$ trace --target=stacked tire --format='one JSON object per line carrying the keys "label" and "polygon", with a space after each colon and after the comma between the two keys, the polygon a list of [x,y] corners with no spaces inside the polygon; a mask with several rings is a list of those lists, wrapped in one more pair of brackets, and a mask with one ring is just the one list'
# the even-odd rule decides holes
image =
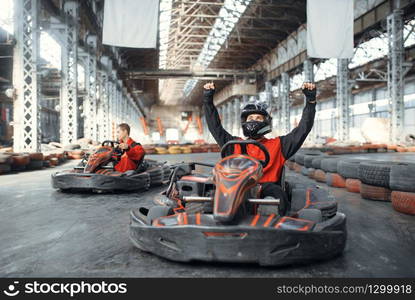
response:
{"label": "stacked tire", "polygon": [[3,174],[7,173],[11,171],[11,164],[13,160],[11,155],[4,153],[0,153],[0,175]]}
{"label": "stacked tire", "polygon": [[396,163],[391,166],[390,176],[389,181],[390,189],[392,190],[391,195],[392,206],[395,210],[406,214],[415,215],[415,163]]}
{"label": "stacked tire", "polygon": [[346,189],[350,192],[356,193],[360,193],[361,183],[359,176],[359,166],[362,161],[363,160],[353,159],[346,159],[344,160],[340,160],[337,167],[337,173],[342,176],[345,180],[345,185]]}
{"label": "stacked tire", "polygon": [[363,198],[371,200],[384,201],[391,201],[391,193],[389,181],[390,179],[391,166],[395,163],[391,162],[373,161],[364,161],[359,164],[359,178],[361,182],[361,186],[360,193]]}
{"label": "stacked tire", "polygon": [[12,156],[11,170],[21,172],[19,171],[24,171],[26,170],[26,166],[30,163],[30,158],[29,154],[13,153]]}
{"label": "stacked tire", "polygon": [[78,159],[82,159],[85,153],[83,150],[73,150],[66,152],[68,153],[67,155],[68,159],[72,159],[76,160]]}
{"label": "stacked tire", "polygon": [[156,153],[159,154],[168,154],[167,148],[163,147],[155,147]]}
{"label": "stacked tire", "polygon": [[340,157],[336,156],[331,156],[326,158],[325,158],[320,161],[320,166],[321,170],[325,172],[325,182],[330,186],[340,188],[344,188],[345,186],[345,181],[344,177],[337,173],[337,169],[339,161],[340,161]]}
{"label": "stacked tire", "polygon": [[182,152],[181,147],[179,146],[171,146],[168,148],[168,152],[171,154],[181,154]]}
{"label": "stacked tire", "polygon": [[30,160],[31,161],[27,164],[26,169],[29,170],[39,170],[43,168],[43,161],[44,155],[41,153],[31,153],[29,154]]}

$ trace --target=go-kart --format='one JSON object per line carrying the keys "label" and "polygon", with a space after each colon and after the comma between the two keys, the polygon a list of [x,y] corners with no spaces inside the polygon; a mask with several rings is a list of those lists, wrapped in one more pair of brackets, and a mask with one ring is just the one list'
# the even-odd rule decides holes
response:
{"label": "go-kart", "polygon": [[[256,263],[266,266],[282,265],[307,262],[331,258],[343,252],[346,242],[346,216],[337,211],[337,203],[329,193],[316,185],[297,182],[296,178],[285,177],[284,173],[280,182],[282,188],[288,195],[290,209],[286,215],[279,215],[278,210],[280,199],[269,197],[260,198],[260,186],[258,182],[262,175],[263,169],[269,162],[269,153],[263,145],[253,140],[240,141],[229,141],[222,149],[222,159],[214,165],[212,175],[198,174],[193,172],[200,163],[180,164],[173,170],[167,190],[156,197],[154,201],[157,205],[149,208],[143,207],[130,212],[130,238],[134,245],[140,249],[174,261],[190,261],[195,260],[206,261]],[[245,145],[252,144],[260,148],[264,154],[266,160],[260,161],[247,155]],[[225,157],[226,149],[236,144],[240,144],[243,154],[235,154]]]}
{"label": "go-kart", "polygon": [[130,170],[122,173],[115,170],[114,167],[118,162],[124,152],[118,146],[120,142],[116,141],[105,140],[96,151],[81,161],[74,169],[57,172],[52,175],[52,186],[63,191],[72,191],[76,192],[89,191],[95,192],[112,191],[128,191],[147,190],[152,186],[160,185],[168,181],[171,171],[170,166],[153,160],[145,159],[139,162],[136,170]]}

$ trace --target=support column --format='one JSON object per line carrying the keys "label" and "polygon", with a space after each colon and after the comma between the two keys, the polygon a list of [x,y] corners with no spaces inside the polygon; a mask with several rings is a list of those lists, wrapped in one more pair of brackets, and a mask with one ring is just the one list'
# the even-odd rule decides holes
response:
{"label": "support column", "polygon": [[85,117],[84,120],[84,136],[91,139],[95,141],[98,139],[97,132],[97,69],[96,55],[97,39],[96,35],[89,35],[86,40],[88,49],[88,53],[86,66],[85,88],[86,86],[87,95],[85,103],[84,112]]}
{"label": "support column", "polygon": [[122,109],[121,122],[125,122],[127,113],[128,113],[128,100],[127,95],[128,91],[127,88],[124,87],[123,90],[123,104]]}
{"label": "support column", "polygon": [[226,130],[231,133],[232,131],[233,117],[235,116],[232,113],[232,102],[230,101],[229,100],[226,104],[226,121],[227,127],[226,125]]}
{"label": "support column", "polygon": [[347,141],[349,138],[349,116],[350,94],[350,86],[348,80],[348,69],[349,59],[337,59],[337,82],[336,86],[337,110],[338,115],[337,122],[337,127],[338,139],[341,141]]}
{"label": "support column", "polygon": [[109,135],[108,112],[108,76],[107,72],[104,70],[100,72],[100,92],[99,113],[98,117],[99,123],[100,141],[102,142],[104,140],[109,139]]}
{"label": "support column", "polygon": [[290,129],[290,101],[289,97],[290,87],[290,79],[288,73],[285,72],[281,74],[281,110],[281,135],[283,135],[289,133]]}
{"label": "support column", "polygon": [[38,0],[19,0],[15,2],[15,37],[17,41],[14,51],[13,66],[13,84],[16,89],[17,96],[14,103],[13,130],[14,130],[13,143],[13,150],[16,152],[39,152],[41,143],[40,110],[39,87],[37,76],[38,73],[37,66],[39,54],[39,31],[38,27],[39,5]]}
{"label": "support column", "polygon": [[393,143],[399,143],[401,134],[402,134],[404,127],[404,81],[403,70],[404,52],[403,29],[403,10],[394,10],[392,14],[387,17],[387,28],[389,52],[388,53],[388,90],[389,102],[391,113],[390,136],[390,141]]}
{"label": "support column", "polygon": [[272,104],[273,96],[272,90],[272,86],[271,82],[267,81],[266,83],[265,81],[265,99],[268,106],[270,108]]}
{"label": "support column", "polygon": [[61,144],[67,144],[72,143],[77,139],[78,125],[78,92],[77,75],[78,49],[78,34],[77,29],[78,3],[74,1],[69,1],[64,4],[66,30],[65,31],[65,43],[62,48],[62,79],[61,102]]}
{"label": "support column", "polygon": [[108,89],[109,93],[109,120],[110,139],[115,139],[115,133],[116,127],[115,129],[116,117],[116,88],[117,90],[116,83],[116,71],[111,69],[108,75],[110,79],[108,82],[109,85]]}
{"label": "support column", "polygon": [[233,112],[234,118],[232,134],[235,136],[240,136],[241,121],[240,112],[240,106],[241,102],[239,98],[235,98],[233,102]]}
{"label": "support column", "polygon": [[311,61],[310,59],[306,59],[303,63],[304,80],[307,82],[314,82],[314,65]]}
{"label": "support column", "polygon": [[62,46],[62,79],[61,102],[61,144],[68,144],[72,143],[77,139],[78,127],[78,85],[77,81],[78,43],[78,30],[77,26],[78,10],[78,3],[75,1],[68,1],[64,3],[65,19],[65,23],[66,27],[64,36],[65,38],[65,42]]}
{"label": "support column", "polygon": [[117,114],[116,123],[117,127],[120,123],[122,123],[123,97],[122,84],[122,80],[118,80],[117,97]]}

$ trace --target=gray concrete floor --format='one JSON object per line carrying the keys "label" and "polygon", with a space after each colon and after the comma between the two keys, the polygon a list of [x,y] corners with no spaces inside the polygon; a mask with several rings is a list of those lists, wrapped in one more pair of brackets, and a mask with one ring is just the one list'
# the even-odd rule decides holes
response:
{"label": "gray concrete floor", "polygon": [[[133,247],[128,237],[129,210],[150,203],[153,195],[164,187],[147,192],[115,195],[111,194],[63,194],[51,188],[50,175],[58,170],[69,168],[76,162],[70,162],[56,168],[0,176],[0,277],[204,277],[404,277],[415,277],[415,266],[413,257],[415,242],[415,217],[399,213],[393,210],[390,203],[362,200],[358,194],[349,193],[343,189],[329,188],[339,201],[339,210],[348,216],[348,243],[343,255],[332,260],[304,266],[292,266],[280,268],[265,268],[251,265],[193,263],[189,264],[172,262],[141,251]],[[153,158],[175,162],[184,160],[193,161],[214,162],[219,156],[213,153],[203,154],[153,156]],[[298,180],[309,180],[297,174]]]}

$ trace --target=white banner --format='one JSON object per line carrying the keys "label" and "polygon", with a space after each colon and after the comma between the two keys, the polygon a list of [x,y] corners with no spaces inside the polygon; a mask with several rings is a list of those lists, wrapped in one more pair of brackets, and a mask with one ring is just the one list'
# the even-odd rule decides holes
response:
{"label": "white banner", "polygon": [[156,48],[157,42],[158,19],[159,11],[159,0],[105,0],[103,30],[103,44],[122,47],[143,48]]}
{"label": "white banner", "polygon": [[354,0],[307,0],[307,50],[308,56],[318,58],[353,58],[353,38],[354,34],[353,30],[354,18]]}

